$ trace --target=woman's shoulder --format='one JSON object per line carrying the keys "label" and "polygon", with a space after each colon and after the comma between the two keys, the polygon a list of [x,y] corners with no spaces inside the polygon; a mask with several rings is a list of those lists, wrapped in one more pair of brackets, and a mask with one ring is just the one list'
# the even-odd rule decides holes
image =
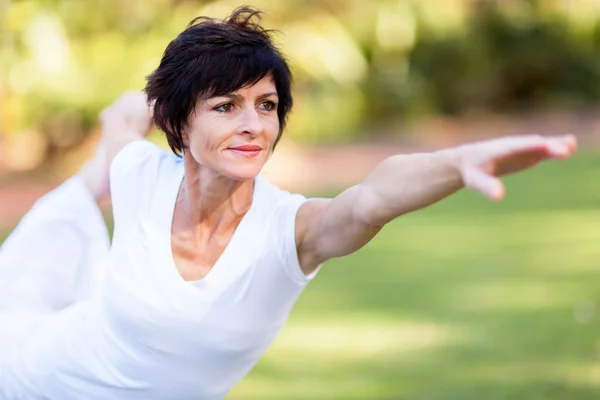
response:
{"label": "woman's shoulder", "polygon": [[111,182],[135,179],[145,179],[155,180],[157,174],[161,172],[165,172],[169,170],[168,166],[175,167],[178,163],[179,157],[164,149],[154,143],[144,139],[139,139],[127,144],[117,154],[112,161],[110,171]]}
{"label": "woman's shoulder", "polygon": [[123,173],[132,170],[139,169],[148,163],[164,161],[169,159],[178,158],[170,152],[163,149],[154,143],[144,139],[138,139],[127,144],[118,152],[112,161],[111,166],[111,175]]}
{"label": "woman's shoulder", "polygon": [[[260,176],[256,182],[262,190],[258,194],[262,216],[259,220],[265,234],[265,244],[262,251],[262,256],[268,260],[263,267],[268,269],[272,276],[279,276],[284,283],[291,278],[291,282],[295,282],[293,287],[305,285],[313,278],[305,276],[300,267],[296,245],[296,219],[299,208],[308,200],[303,194],[290,192],[270,183]],[[284,272],[283,276],[278,272]]]}
{"label": "woman's shoulder", "polygon": [[165,182],[172,181],[173,175],[178,174],[181,164],[180,158],[172,153],[149,141],[141,139],[128,144],[120,150],[111,163],[110,174],[111,195],[114,202],[120,203],[137,204],[136,199],[151,197],[156,187]]}
{"label": "woman's shoulder", "polygon": [[262,207],[267,210],[274,211],[286,205],[290,205],[297,204],[298,206],[302,203],[307,200],[306,197],[301,194],[291,192],[281,188],[265,179],[261,174],[256,179],[257,190],[256,194],[259,198],[257,200]]}
{"label": "woman's shoulder", "polygon": [[258,211],[262,216],[261,220],[265,226],[268,226],[270,230],[280,231],[286,225],[290,225],[295,226],[296,216],[299,209],[308,199],[304,195],[283,189],[267,181],[261,175],[257,179],[257,191],[255,201],[257,204]]}

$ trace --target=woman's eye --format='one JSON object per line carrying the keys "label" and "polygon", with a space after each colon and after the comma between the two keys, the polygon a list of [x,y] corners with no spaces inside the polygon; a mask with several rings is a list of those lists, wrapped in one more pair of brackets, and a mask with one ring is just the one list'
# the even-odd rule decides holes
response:
{"label": "woman's eye", "polygon": [[226,103],[215,108],[216,111],[223,112],[229,112],[232,110],[233,106],[233,104],[231,103]]}
{"label": "woman's eye", "polygon": [[262,108],[267,111],[271,111],[275,109],[276,108],[276,104],[272,101],[266,101],[262,103]]}

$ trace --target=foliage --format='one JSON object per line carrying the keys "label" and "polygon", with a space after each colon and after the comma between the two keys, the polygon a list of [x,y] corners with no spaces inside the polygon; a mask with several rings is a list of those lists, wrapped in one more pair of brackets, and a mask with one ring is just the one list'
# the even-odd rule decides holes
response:
{"label": "foliage", "polygon": [[574,33],[570,22],[561,14],[550,17],[544,16],[539,5],[531,4],[524,8],[522,20],[517,21],[493,3],[484,3],[474,9],[466,30],[461,36],[441,38],[428,36],[425,31],[410,56],[416,74],[426,81],[433,92],[432,98],[438,110],[450,113],[464,112],[470,109],[515,110],[558,104],[563,106],[584,105],[600,99],[600,60],[598,56],[600,41],[598,20],[585,38]]}
{"label": "foliage", "polygon": [[[370,134],[397,120],[439,113],[468,114],[473,112],[508,111],[550,106],[575,107],[596,103],[600,96],[600,23],[600,3],[592,0],[504,0],[382,0],[367,2],[354,0],[302,1],[277,2],[273,0],[257,0],[253,4],[265,11],[265,25],[279,30],[276,39],[290,59],[296,78],[296,104],[287,133],[299,140],[324,141],[346,140]],[[48,157],[78,145],[96,124],[98,112],[124,90],[142,88],[145,77],[156,67],[166,45],[197,15],[224,16],[240,3],[228,0],[210,2],[190,0],[135,0],[127,1],[33,0],[3,1],[0,5],[0,143],[4,148],[3,161],[10,168],[33,168]]]}

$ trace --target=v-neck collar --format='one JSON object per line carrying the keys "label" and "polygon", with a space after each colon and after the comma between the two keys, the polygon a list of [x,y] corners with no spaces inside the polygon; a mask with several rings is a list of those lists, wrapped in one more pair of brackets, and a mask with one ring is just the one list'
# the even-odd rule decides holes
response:
{"label": "v-neck collar", "polygon": [[173,219],[177,198],[184,179],[185,172],[182,161],[177,166],[177,173],[166,193],[163,204],[158,205],[155,215],[162,215],[159,222],[162,239],[156,245],[163,250],[157,260],[164,266],[157,266],[168,269],[171,278],[187,286],[204,289],[208,286],[213,286],[213,283],[221,281],[237,274],[242,266],[238,266],[229,262],[239,246],[240,241],[252,234],[251,229],[257,204],[257,195],[261,181],[260,175],[254,180],[253,197],[250,207],[239,223],[222,253],[207,274],[203,278],[193,281],[186,281],[181,275],[174,260],[171,242]]}

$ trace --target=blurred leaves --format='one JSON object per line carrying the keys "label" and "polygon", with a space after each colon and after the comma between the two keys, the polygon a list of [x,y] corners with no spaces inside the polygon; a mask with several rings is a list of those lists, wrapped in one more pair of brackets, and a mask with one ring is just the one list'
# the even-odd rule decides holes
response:
{"label": "blurred leaves", "polygon": [[[508,111],[551,106],[576,107],[596,102],[600,97],[600,2],[592,0],[447,0],[382,0],[367,2],[355,0],[301,1],[277,2],[273,0],[261,0],[253,3],[265,11],[265,26],[281,31],[275,36],[294,69],[296,106],[287,132],[298,139],[324,141],[341,140],[371,133],[375,128],[407,118],[434,113],[460,114],[477,112]],[[225,16],[239,4],[233,1],[153,0],[146,1],[4,0],[0,4],[0,148],[11,151],[15,136],[36,136],[45,153],[34,162],[20,163],[32,168],[48,156],[77,146],[95,125],[99,111],[126,89],[142,89],[145,77],[157,66],[165,46],[197,15]]]}

